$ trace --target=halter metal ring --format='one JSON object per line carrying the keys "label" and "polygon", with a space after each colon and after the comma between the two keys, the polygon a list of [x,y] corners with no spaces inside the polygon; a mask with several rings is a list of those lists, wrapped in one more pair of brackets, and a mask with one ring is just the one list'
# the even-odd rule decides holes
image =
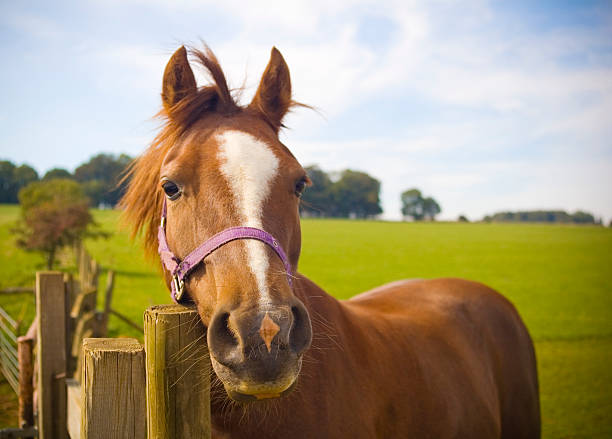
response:
{"label": "halter metal ring", "polygon": [[172,280],[174,288],[175,294],[175,298],[177,302],[180,301],[181,298],[184,292],[184,285],[185,287],[184,280],[180,279],[178,275],[173,275]]}

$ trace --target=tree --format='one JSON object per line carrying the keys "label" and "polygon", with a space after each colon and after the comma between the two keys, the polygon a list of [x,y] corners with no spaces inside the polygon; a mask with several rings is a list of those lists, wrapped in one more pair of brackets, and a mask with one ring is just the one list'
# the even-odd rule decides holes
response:
{"label": "tree", "polygon": [[376,179],[363,172],[350,170],[346,170],[341,173],[340,179],[332,185],[332,190],[334,205],[333,216],[365,218],[374,216],[382,213],[379,196],[380,190],[380,182]]}
{"label": "tree", "polygon": [[415,188],[404,191],[401,195],[401,201],[402,205],[401,212],[404,217],[412,217],[415,221],[422,220],[424,216],[423,207],[423,200],[422,195],[420,190]]}
{"label": "tree", "polygon": [[15,166],[12,162],[8,161],[0,161],[0,203],[17,203],[17,191],[15,187],[14,178],[14,174]]}
{"label": "tree", "polygon": [[441,209],[436,200],[431,197],[424,198],[420,190],[415,188],[404,191],[401,195],[401,201],[402,205],[401,212],[404,217],[412,217],[416,222],[424,219],[435,220],[435,216],[441,212]]}
{"label": "tree", "polygon": [[435,216],[441,212],[441,209],[438,203],[431,197],[428,197],[423,200],[423,212],[425,217],[432,221],[435,221]]}
{"label": "tree", "polygon": [[577,211],[571,215],[573,223],[577,223],[582,224],[586,223],[590,224],[594,224],[596,223],[595,219],[593,215],[587,212],[581,211]]}
{"label": "tree", "polygon": [[11,161],[0,161],[0,203],[18,203],[18,193],[21,188],[34,181],[37,181],[39,177],[36,171],[31,167],[24,164],[16,167]]}
{"label": "tree", "polygon": [[300,205],[300,210],[310,216],[314,216],[318,217],[331,215],[333,208],[332,189],[333,184],[329,175],[322,170],[317,165],[313,165],[305,168],[305,169],[313,185],[306,189],[302,196],[302,201]]}
{"label": "tree", "polygon": [[54,168],[46,172],[42,179],[44,181],[61,178],[67,179],[71,179],[73,178],[72,174],[68,171],[62,168]]}
{"label": "tree", "polygon": [[469,220],[464,214],[460,214],[457,221],[460,222],[469,222]]}
{"label": "tree", "polygon": [[47,181],[31,183],[19,192],[19,199],[21,206],[21,219],[15,230],[18,236],[17,242],[19,246],[28,250],[42,252],[45,256],[47,268],[52,270],[57,250],[64,246],[71,245],[85,236],[88,232],[88,226],[93,225],[93,220],[88,210],[89,200],[85,197],[79,184],[73,180],[65,179],[55,179]]}
{"label": "tree", "polygon": [[27,165],[23,164],[23,165],[16,167],[14,171],[14,181],[18,189],[19,190],[32,182],[38,181],[39,177],[37,171],[31,167]]}
{"label": "tree", "polygon": [[94,206],[98,205],[102,203],[111,205],[115,205],[121,197],[124,190],[124,185],[119,186],[122,174],[131,161],[130,157],[124,154],[116,156],[109,154],[98,154],[85,163],[76,168],[74,174],[74,178],[79,182],[84,184],[85,193],[90,199]]}

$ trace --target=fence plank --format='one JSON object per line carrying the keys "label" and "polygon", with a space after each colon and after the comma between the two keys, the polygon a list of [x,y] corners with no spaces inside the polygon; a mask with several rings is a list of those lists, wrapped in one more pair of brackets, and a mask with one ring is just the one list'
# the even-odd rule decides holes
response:
{"label": "fence plank", "polygon": [[19,377],[19,427],[24,428],[34,425],[33,406],[33,365],[32,361],[33,347],[34,340],[25,336],[18,338]]}
{"label": "fence plank", "polygon": [[37,333],[37,354],[38,376],[37,390],[38,394],[38,415],[39,439],[64,439],[67,433],[66,426],[66,391],[65,387],[66,365],[66,353],[65,326],[57,322],[65,322],[66,317],[65,312],[65,287],[62,273],[56,272],[36,272],[36,309],[38,318]]}
{"label": "fence plank", "polygon": [[70,439],[80,439],[81,429],[82,407],[81,397],[82,398],[80,382],[74,379],[66,379],[67,399],[67,427]]}
{"label": "fence plank", "polygon": [[18,325],[18,324],[1,306],[0,309],[0,320],[5,319],[10,325],[13,329],[17,329]]}
{"label": "fence plank", "polygon": [[[148,438],[153,439],[210,438],[210,361],[206,344],[206,333],[195,308],[189,308],[178,305],[151,306],[145,313],[144,324],[147,376]],[[178,412],[181,418],[175,417]]]}
{"label": "fence plank", "polygon": [[93,311],[96,309],[97,291],[96,287],[87,287],[83,289],[82,288],[82,292],[76,296],[71,310],[70,315],[75,320],[79,318],[84,313]]}
{"label": "fence plank", "polygon": [[2,365],[0,361],[0,371],[16,393],[19,391],[19,387],[18,378],[15,376],[13,371],[12,371],[3,364]]}
{"label": "fence plank", "polygon": [[144,439],[146,434],[145,382],[144,351],[138,340],[125,338],[90,338],[83,341],[83,360],[81,384],[82,388],[82,406],[81,439]]}
{"label": "fence plank", "polygon": [[73,335],[72,346],[72,351],[71,353],[73,357],[78,357],[81,352],[82,348],[82,342],[87,332],[94,334],[96,333],[95,328],[98,323],[94,312],[88,312],[79,317],[79,318],[76,322],[76,324]]}
{"label": "fence plank", "polygon": [[113,294],[115,274],[113,270],[109,270],[107,274],[107,281],[105,290],[104,303],[104,308],[102,316],[101,332],[105,335],[108,334],[108,327],[109,315],[111,311],[112,294]]}

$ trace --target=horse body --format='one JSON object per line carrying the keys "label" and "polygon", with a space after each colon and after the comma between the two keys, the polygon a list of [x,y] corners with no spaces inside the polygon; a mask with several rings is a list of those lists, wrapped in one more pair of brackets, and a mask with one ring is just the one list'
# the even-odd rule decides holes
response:
{"label": "horse body", "polygon": [[414,280],[393,282],[345,301],[336,300],[301,275],[296,285],[296,294],[303,300],[313,319],[314,339],[295,390],[280,401],[270,401],[256,406],[228,408],[222,399],[212,406],[216,437],[253,437],[255,431],[263,437],[276,438],[352,437],[359,438],[417,437],[422,438],[538,438],[540,433],[537,376],[535,372],[535,356],[530,338],[514,307],[502,296],[484,285],[457,279]]}
{"label": "horse body", "polygon": [[[207,341],[214,372],[211,399],[214,437],[249,438],[365,438],[380,437],[453,438],[537,438],[540,430],[538,388],[533,343],[514,306],[500,295],[482,284],[455,279],[396,281],[345,301],[338,301],[296,271],[301,247],[299,212],[300,195],[309,182],[305,171],[278,137],[283,118],[292,105],[289,70],[281,54],[274,48],[252,103],[243,108],[234,101],[213,52],[192,52],[214,80],[212,85],[198,88],[184,48],[178,49],[165,69],[162,91],[163,115],[167,122],[152,146],[132,165],[130,185],[121,203],[136,235],[143,230],[147,249],[154,251],[158,244],[165,267],[165,281],[176,299],[184,292],[195,304],[207,331]],[[217,237],[238,234],[201,258],[189,259]],[[248,229],[264,239],[241,236],[237,230]]]}

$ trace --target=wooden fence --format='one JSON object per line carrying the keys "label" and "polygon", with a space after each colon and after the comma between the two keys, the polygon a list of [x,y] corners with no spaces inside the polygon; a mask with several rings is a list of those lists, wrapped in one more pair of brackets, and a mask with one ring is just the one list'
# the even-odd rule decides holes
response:
{"label": "wooden fence", "polygon": [[145,342],[143,347],[136,339],[85,339],[83,343],[83,362],[80,383],[68,382],[68,428],[71,438],[92,439],[104,438],[145,439],[210,438],[210,362],[205,342],[205,330],[195,309],[176,305],[150,307],[145,313]]}
{"label": "wooden fence", "polygon": [[[78,279],[74,279],[71,275],[58,272],[36,272],[35,298],[36,304],[36,317],[25,336],[17,338],[18,328],[17,322],[0,309],[0,369],[19,397],[19,429],[0,429],[0,438],[55,437],[66,438],[66,379],[81,374],[81,348],[83,339],[90,337],[101,337],[107,334],[109,313],[113,312],[111,304],[114,281],[114,272],[108,272],[103,311],[96,311],[99,269],[97,262],[81,246],[76,249],[77,265],[79,269]],[[10,288],[5,294],[16,294],[24,291]]]}
{"label": "wooden fence", "polygon": [[206,334],[196,309],[177,305],[154,306],[146,310],[144,316],[144,346],[134,339],[122,338],[94,338],[106,331],[113,280],[112,274],[107,285],[105,311],[96,312],[94,293],[90,285],[75,282],[71,277],[58,272],[38,272],[36,276],[36,297],[37,317],[27,335],[18,338],[18,386],[20,398],[20,429],[0,430],[0,438],[21,438],[36,437],[44,439],[81,439],[104,438],[141,439],[210,438],[210,361],[206,344]]}

